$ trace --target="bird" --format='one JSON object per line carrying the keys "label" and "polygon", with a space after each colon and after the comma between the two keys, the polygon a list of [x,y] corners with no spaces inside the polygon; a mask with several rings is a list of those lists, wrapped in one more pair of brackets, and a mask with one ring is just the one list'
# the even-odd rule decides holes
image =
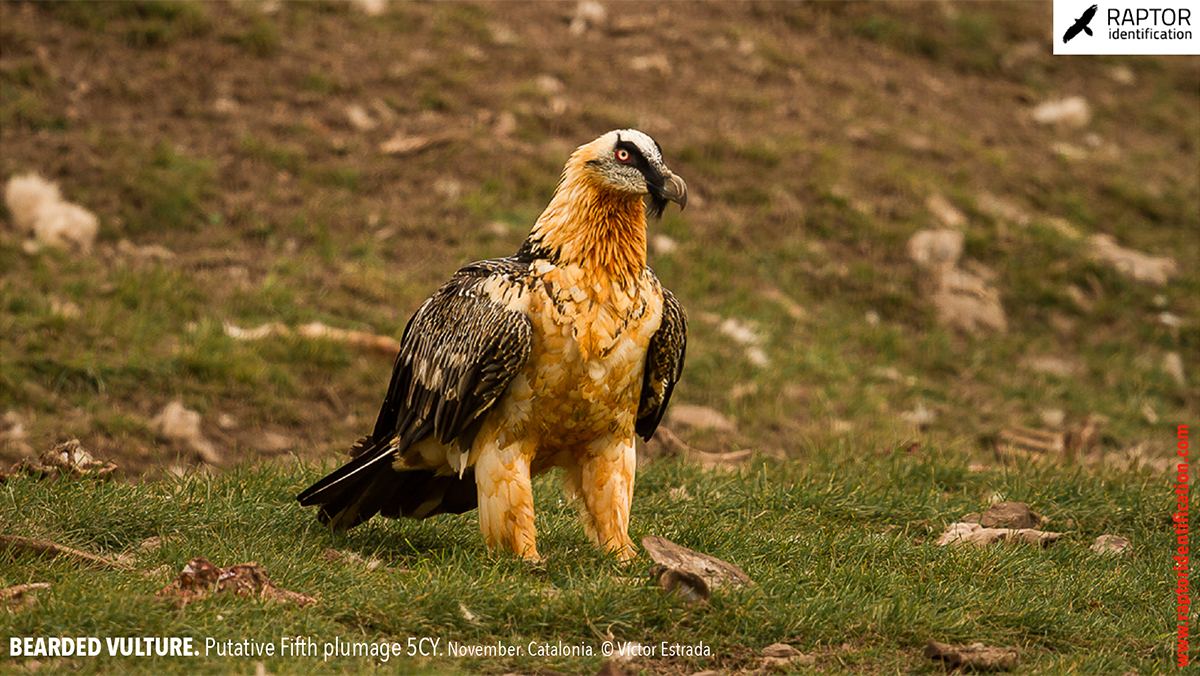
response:
{"label": "bird", "polygon": [[1081,31],[1090,36],[1094,35],[1093,31],[1088,26],[1098,10],[1098,6],[1094,3],[1080,16],[1066,32],[1063,37],[1063,43],[1065,44],[1078,35]]}
{"label": "bird", "polygon": [[464,513],[477,508],[480,531],[488,549],[539,562],[531,478],[558,467],[565,490],[577,505],[584,531],[599,549],[628,561],[637,555],[628,533],[636,466],[635,435],[649,442],[658,427],[684,368],[687,338],[687,315],[676,296],[664,288],[647,262],[647,218],[660,218],[669,202],[686,207],[688,185],[665,165],[660,144],[641,131],[612,130],[573,151],[566,163],[553,196],[515,255],[472,263],[460,269],[418,308],[404,330],[388,388],[373,430],[352,447],[349,461],[296,496],[302,506],[319,506],[318,520],[335,529],[349,529],[375,516],[422,519],[444,513]]}

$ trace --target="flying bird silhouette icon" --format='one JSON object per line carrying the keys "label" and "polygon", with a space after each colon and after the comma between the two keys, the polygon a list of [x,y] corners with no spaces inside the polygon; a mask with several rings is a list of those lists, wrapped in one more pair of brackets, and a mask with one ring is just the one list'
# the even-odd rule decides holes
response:
{"label": "flying bird silhouette icon", "polygon": [[1081,32],[1086,32],[1087,35],[1092,36],[1093,32],[1088,26],[1096,14],[1098,9],[1098,5],[1093,4],[1082,14],[1066,32],[1063,37],[1063,42],[1067,43]]}

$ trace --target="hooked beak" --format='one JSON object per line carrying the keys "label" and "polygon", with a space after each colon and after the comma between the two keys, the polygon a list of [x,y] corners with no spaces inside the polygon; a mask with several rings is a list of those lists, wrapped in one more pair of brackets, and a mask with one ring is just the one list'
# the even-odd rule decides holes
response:
{"label": "hooked beak", "polygon": [[669,174],[664,182],[661,192],[661,197],[674,202],[680,206],[681,210],[686,207],[687,197],[687,186],[683,179],[678,176],[673,174]]}

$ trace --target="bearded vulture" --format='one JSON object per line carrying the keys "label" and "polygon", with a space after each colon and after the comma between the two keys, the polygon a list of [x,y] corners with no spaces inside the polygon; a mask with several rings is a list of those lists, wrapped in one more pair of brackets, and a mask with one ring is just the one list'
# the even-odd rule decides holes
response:
{"label": "bearded vulture", "polygon": [[579,148],[570,156],[552,199],[515,256],[473,263],[463,268],[421,305],[406,327],[387,393],[372,433],[353,446],[350,461],[297,496],[302,506],[320,505],[318,519],[336,529],[348,529],[375,516],[421,518],[478,509],[480,530],[488,546],[538,561],[531,478],[558,466],[568,494],[577,502],[584,529],[594,544],[626,560],[636,556],[628,531],[635,472],[635,434],[649,440],[657,428],[683,368],[688,323],[680,303],[647,265],[646,213],[658,218],[670,201],[686,206],[687,184],[665,166],[658,142],[637,130],[615,130]]}

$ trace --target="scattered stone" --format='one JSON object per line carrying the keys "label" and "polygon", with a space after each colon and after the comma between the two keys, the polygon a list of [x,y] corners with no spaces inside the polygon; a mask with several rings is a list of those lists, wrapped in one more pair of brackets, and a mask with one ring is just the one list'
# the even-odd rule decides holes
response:
{"label": "scattered stone", "polygon": [[1078,96],[1073,96],[1065,99],[1046,101],[1034,108],[1032,112],[1032,118],[1037,122],[1042,124],[1069,127],[1084,127],[1090,122],[1091,110],[1085,98]]}
{"label": "scattered stone", "polygon": [[295,447],[295,441],[285,435],[271,431],[263,431],[254,437],[250,444],[254,448],[260,451],[272,453],[277,453],[291,449]]}
{"label": "scattered stone", "polygon": [[1015,668],[1018,660],[1018,651],[1014,648],[986,647],[982,642],[969,645],[953,645],[930,641],[923,652],[927,658],[944,662],[947,668],[981,671],[1007,671]]}
{"label": "scattered stone", "polygon": [[1172,257],[1160,256],[1151,256],[1138,251],[1122,247],[1108,234],[1096,234],[1088,239],[1090,256],[1095,260],[1108,264],[1122,274],[1136,281],[1159,285],[1163,285],[1176,275],[1178,268],[1176,261]]}
{"label": "scattered stone", "polygon": [[1070,143],[1057,141],[1051,144],[1050,149],[1052,153],[1068,161],[1081,161],[1089,158],[1089,152],[1085,149]]}
{"label": "scattered stone", "polygon": [[784,672],[790,671],[794,666],[801,665],[807,666],[815,663],[815,656],[804,654],[789,645],[782,643],[777,643],[765,647],[761,652],[761,658],[759,662],[759,673]]}
{"label": "scattered stone", "polygon": [[905,422],[919,430],[929,427],[936,419],[936,414],[925,407],[923,403],[918,403],[917,407],[910,411],[903,412],[899,415]]}
{"label": "scattered stone", "polygon": [[979,524],[986,528],[1037,528],[1042,522],[1042,517],[1031,510],[1027,504],[1018,502],[998,502],[991,505],[982,515]]}
{"label": "scattered stone", "polygon": [[679,246],[677,241],[665,235],[657,234],[651,238],[651,244],[654,249],[656,254],[663,255],[669,255],[674,253],[678,250]]}
{"label": "scattered stone", "polygon": [[923,268],[935,268],[943,266],[952,266],[956,264],[963,251],[964,237],[962,231],[943,229],[941,230],[923,230],[916,233],[911,237],[908,243],[908,252],[911,259],[919,266]]}
{"label": "scattered stone", "polygon": [[442,177],[433,182],[433,188],[434,192],[448,200],[454,201],[459,199],[464,192],[464,187],[461,181],[452,177]]}
{"label": "scattered stone", "polygon": [[[926,207],[947,226],[951,228],[960,228],[967,224],[967,219],[965,215],[946,198],[940,194],[933,194],[926,200]],[[961,234],[960,236],[960,248],[961,246]]]}
{"label": "scattered stone", "polygon": [[633,666],[625,663],[629,657],[623,659],[619,652],[615,659],[606,660],[600,667],[596,673],[596,676],[635,676],[639,673]]}
{"label": "scattered stone", "polygon": [[203,557],[195,557],[186,565],[173,582],[158,592],[157,596],[173,601],[179,607],[213,596],[232,594],[306,605],[317,601],[313,597],[280,588],[270,579],[259,564],[252,562],[219,569]]}
{"label": "scattered stone", "polygon": [[646,536],[642,541],[642,545],[657,564],[651,571],[653,578],[665,589],[677,593],[689,603],[705,602],[711,597],[711,589],[726,585],[735,587],[753,583],[740,567],[708,555],[684,547],[658,536]]}
{"label": "scattered stone", "polygon": [[1012,202],[985,191],[978,196],[978,205],[981,211],[999,220],[1015,224],[1023,227],[1028,225],[1031,220],[1030,215]]}
{"label": "scattered stone", "polygon": [[491,38],[494,44],[502,46],[513,46],[519,44],[520,40],[516,32],[504,24],[494,23],[489,23],[488,27]]}
{"label": "scattered stone", "polygon": [[374,17],[380,16],[386,12],[388,0],[352,0],[351,4],[366,15]]}
{"label": "scattered stone", "polygon": [[223,96],[218,98],[213,102],[212,107],[213,112],[222,116],[228,116],[237,113],[239,109],[239,105],[237,101],[227,96]]}
{"label": "scattered stone", "polygon": [[222,463],[222,459],[218,451],[203,435],[200,428],[201,414],[185,408],[180,400],[170,402],[155,418],[150,421],[151,429],[164,438],[187,442],[203,461],[211,465],[218,465]]}
{"label": "scattered stone", "polygon": [[512,136],[517,131],[518,125],[517,119],[513,113],[506,111],[502,111],[497,117],[493,127],[493,133],[497,136],[503,138],[507,138]]}
{"label": "scattered stone", "polygon": [[1130,86],[1136,83],[1136,77],[1132,69],[1128,66],[1124,64],[1118,64],[1109,69],[1109,76],[1115,82],[1122,85]]}
{"label": "scattered stone", "polygon": [[550,95],[554,95],[562,93],[565,89],[564,83],[558,78],[550,74],[539,74],[536,79],[536,86],[543,94]]}
{"label": "scattered stone", "polygon": [[360,131],[369,131],[376,128],[378,124],[370,115],[364,107],[358,104],[353,104],[347,107],[346,112],[347,117],[351,125],[356,129]]}
{"label": "scattered stone", "polygon": [[1038,544],[1045,547],[1061,538],[1063,533],[1046,532],[1030,528],[1017,529],[1005,528],[987,528],[977,523],[957,522],[949,525],[946,530],[939,538],[936,544],[942,546],[952,545],[957,546],[971,545],[983,547],[1002,542]]}
{"label": "scattered stone", "polygon": [[986,329],[1004,333],[1007,329],[1007,318],[997,290],[988,283],[983,277],[954,268],[942,269],[935,277],[937,289],[933,295],[933,302],[937,310],[938,319],[941,323],[962,329],[970,333],[979,333]]}
{"label": "scattered stone", "polygon": [[1110,534],[1104,534],[1097,537],[1090,549],[1093,552],[1104,555],[1123,555],[1127,557],[1132,555],[1131,546],[1130,541],[1126,538]]}
{"label": "scattered stone", "polygon": [[1186,386],[1186,381],[1182,359],[1178,352],[1169,352],[1164,356],[1162,368],[1163,372],[1172,378],[1175,382],[1181,386]]}
{"label": "scattered stone", "polygon": [[1041,42],[1032,40],[1018,44],[1007,51],[1001,56],[1000,63],[1001,69],[1006,72],[1012,72],[1029,61],[1035,61],[1042,56],[1044,48]]}
{"label": "scattered stone", "polygon": [[629,64],[631,69],[638,72],[649,71],[655,72],[665,77],[672,75],[673,71],[669,59],[665,54],[659,53],[635,56],[630,59]]}
{"label": "scattered stone", "polygon": [[607,12],[603,4],[592,0],[582,0],[577,6],[569,26],[569,30],[572,35],[580,36],[586,33],[591,29],[601,27],[607,22]]}
{"label": "scattered stone", "polygon": [[793,319],[798,321],[804,319],[807,313],[805,309],[788,295],[777,287],[772,286],[762,289],[762,295],[765,299],[770,300],[776,303]]}
{"label": "scattered stone", "polygon": [[1159,416],[1149,402],[1143,402],[1140,410],[1147,422],[1153,425],[1157,424],[1159,421]]}
{"label": "scattered stone", "polygon": [[736,427],[734,422],[720,412],[708,407],[684,404],[671,406],[667,413],[671,424],[679,424],[695,428],[712,429],[723,432],[736,432]]}
{"label": "scattered stone", "polygon": [[1065,421],[1065,413],[1060,409],[1046,409],[1041,412],[1043,424],[1051,428],[1061,428]]}
{"label": "scattered stone", "polygon": [[1031,370],[1036,372],[1063,378],[1069,377],[1077,373],[1080,368],[1078,364],[1070,360],[1050,355],[1037,355],[1028,357],[1023,360],[1024,365]]}

